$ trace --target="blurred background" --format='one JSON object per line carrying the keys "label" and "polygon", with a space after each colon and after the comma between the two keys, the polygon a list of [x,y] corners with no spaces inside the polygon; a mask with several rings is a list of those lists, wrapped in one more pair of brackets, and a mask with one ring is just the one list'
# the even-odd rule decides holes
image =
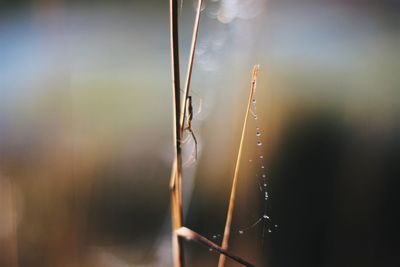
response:
{"label": "blurred background", "polygon": [[[199,159],[193,163],[194,143],[190,139],[184,146],[185,225],[218,243],[223,232],[229,196],[253,64],[261,65],[256,95],[258,119],[249,122],[241,168],[230,251],[259,266],[281,267],[302,266],[400,266],[399,230],[400,176],[400,2],[396,0],[207,0],[202,15],[192,81],[194,111],[193,128],[199,143]],[[169,29],[169,4],[167,0],[129,1],[86,0],[74,1],[52,0],[5,0],[0,2],[0,267],[81,267],[172,266],[168,186],[173,153],[172,104]],[[186,0],[181,5],[180,26],[182,83],[185,77],[196,1]],[[196,244],[185,243],[187,266],[216,266],[218,255]],[[252,225],[263,213],[265,201],[258,184],[259,167],[251,160],[260,155],[264,157],[269,197],[266,207],[270,221],[263,221],[241,235],[236,230]],[[256,126],[262,130],[262,146],[256,145]],[[277,225],[271,232],[263,233],[268,224]],[[228,259],[227,266],[239,266]]]}

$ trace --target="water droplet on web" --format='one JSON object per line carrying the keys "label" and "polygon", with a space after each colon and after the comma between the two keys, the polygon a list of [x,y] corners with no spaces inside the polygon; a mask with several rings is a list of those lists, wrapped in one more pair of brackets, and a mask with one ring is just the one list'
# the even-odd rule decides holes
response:
{"label": "water droplet on web", "polygon": [[276,228],[278,228],[278,225],[276,224],[273,226]]}
{"label": "water droplet on web", "polygon": [[[259,168],[254,174],[258,185],[260,190],[260,194],[265,194],[262,196],[265,200],[264,205],[265,210],[264,213],[259,214],[257,221],[246,228],[241,228],[241,230],[234,231],[240,235],[246,234],[248,230],[260,224],[263,224],[262,233],[264,238],[265,233],[270,233],[276,231],[277,225],[273,225],[271,220],[267,214],[267,207],[269,196],[268,188],[267,186],[269,179],[269,174],[267,180],[267,171],[264,159],[265,158],[261,150],[263,145],[265,132],[260,130],[259,126],[259,122],[255,121],[253,123],[255,127],[255,136],[256,145],[260,147],[258,150],[256,155],[251,155],[252,158],[248,158],[248,162],[255,162],[252,164],[256,164],[256,167]],[[258,119],[258,112],[256,112],[257,102],[255,95],[250,100],[252,104],[250,107],[250,112],[249,116],[256,120]]]}
{"label": "water droplet on web", "polygon": [[218,237],[215,235],[213,235],[213,239],[216,239]]}
{"label": "water droplet on web", "polygon": [[209,248],[209,251],[212,252],[214,250],[211,248]]}

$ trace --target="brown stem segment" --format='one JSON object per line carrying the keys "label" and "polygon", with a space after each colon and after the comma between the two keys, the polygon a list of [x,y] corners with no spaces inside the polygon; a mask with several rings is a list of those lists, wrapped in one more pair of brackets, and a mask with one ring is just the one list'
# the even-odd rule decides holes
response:
{"label": "brown stem segment", "polygon": [[[252,72],[252,77],[248,102],[244,120],[241,136],[240,142],[234,174],[229,203],[226,221],[225,227],[224,234],[221,247],[226,250],[228,249],[229,240],[230,236],[234,207],[235,203],[237,183],[238,179],[239,169],[242,152],[248,117],[253,96],[256,84],[257,74],[258,74],[259,66],[255,65]],[[224,267],[225,265],[226,258],[224,254],[221,254],[218,263],[218,267]]]}
{"label": "brown stem segment", "polygon": [[200,22],[201,7],[203,3],[204,0],[198,0],[198,4],[197,7],[195,21],[192,36],[192,40],[190,53],[188,65],[187,75],[183,98],[182,109],[182,115],[180,119],[180,123],[183,131],[183,127],[185,120],[187,106],[187,102],[186,99],[188,98],[189,94],[193,66],[195,53]]}
{"label": "brown stem segment", "polygon": [[181,150],[182,130],[180,126],[181,106],[180,83],[179,52],[178,18],[178,0],[170,0],[170,25],[171,59],[172,76],[173,106],[173,114],[174,132],[173,132],[175,144],[175,157],[172,169],[171,178],[174,182],[171,188],[171,213],[173,232],[172,240],[174,267],[184,267],[184,253],[181,239],[175,234],[175,230],[182,226],[182,202],[181,179]]}
{"label": "brown stem segment", "polygon": [[254,267],[254,265],[239,257],[231,254],[225,249],[222,248],[216,244],[199,234],[185,227],[180,228],[175,231],[177,235],[184,238],[189,241],[194,241],[203,245],[218,252],[222,255],[226,256],[239,263],[245,266],[250,267]]}
{"label": "brown stem segment", "polygon": [[[175,126],[174,137],[176,144],[175,158],[172,169],[170,185],[171,191],[171,212],[173,228],[175,230],[182,226],[183,220],[182,193],[182,164],[181,145],[185,118],[187,106],[187,99],[189,92],[191,78],[199,26],[201,7],[203,3],[203,0],[199,0],[193,32],[191,49],[188,66],[188,70],[186,84],[184,92],[183,101],[181,101],[180,90],[179,48],[178,27],[178,0],[170,0],[171,48],[171,54],[174,103],[174,128]],[[173,251],[174,263],[176,267],[180,267],[184,266],[183,246],[182,247],[181,241],[174,231],[173,234]]]}

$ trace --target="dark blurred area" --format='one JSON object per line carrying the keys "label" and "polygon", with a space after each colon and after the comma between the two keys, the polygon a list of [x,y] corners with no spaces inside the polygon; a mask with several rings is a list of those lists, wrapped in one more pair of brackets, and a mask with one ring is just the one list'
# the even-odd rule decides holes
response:
{"label": "dark blurred area", "polygon": [[282,220],[280,233],[272,237],[268,256],[273,266],[393,266],[399,263],[399,247],[395,241],[399,238],[397,209],[400,200],[396,192],[399,188],[399,167],[397,163],[399,155],[398,125],[394,125],[390,133],[377,132],[367,126],[362,131],[324,114],[316,116],[309,114],[309,116],[292,124],[290,132],[286,137],[281,149],[276,158],[274,177],[280,177],[274,180],[275,196],[274,202],[278,203],[278,209],[274,209],[276,216]]}
{"label": "dark blurred area", "polygon": [[[218,243],[223,230],[248,90],[252,64],[260,63],[261,67],[256,96],[263,143],[261,149],[255,145],[254,120],[248,125],[241,168],[230,250],[258,266],[282,267],[353,266],[400,266],[399,226],[400,182],[400,75],[400,2],[396,0],[349,0],[333,1],[311,0],[207,0],[202,16],[192,82],[195,115],[192,126],[199,142],[199,159],[193,163],[193,140],[184,145],[184,205],[185,225]],[[108,1],[15,0],[0,2],[0,267],[81,267],[172,266],[169,186],[170,170],[173,157],[172,100],[170,63],[168,1]],[[258,224],[242,235],[236,230],[251,226],[263,213],[264,197],[255,178],[257,171],[250,162],[260,150],[266,161],[270,197],[267,202],[267,214],[277,226],[271,233],[263,231],[263,224]],[[180,18],[182,78],[185,74],[196,1],[183,1]],[[185,243],[187,266],[217,266],[218,255],[197,244]],[[229,260],[226,266],[239,266]]]}

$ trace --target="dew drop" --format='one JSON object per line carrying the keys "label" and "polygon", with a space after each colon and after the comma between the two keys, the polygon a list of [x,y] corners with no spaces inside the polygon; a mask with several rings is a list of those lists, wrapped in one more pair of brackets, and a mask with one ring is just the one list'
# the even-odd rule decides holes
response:
{"label": "dew drop", "polygon": [[218,237],[215,235],[213,235],[213,239],[216,239]]}
{"label": "dew drop", "polygon": [[271,233],[273,231],[270,229],[268,229],[268,232]]}
{"label": "dew drop", "polygon": [[278,228],[278,225],[276,224],[273,226],[276,228]]}
{"label": "dew drop", "polygon": [[267,187],[267,185],[268,184],[264,183],[264,187]]}
{"label": "dew drop", "polygon": [[214,250],[211,248],[209,248],[209,251],[212,252]]}
{"label": "dew drop", "polygon": [[262,177],[265,178],[266,178],[266,174],[263,174]]}
{"label": "dew drop", "polygon": [[261,132],[260,131],[256,131],[256,136],[261,136]]}
{"label": "dew drop", "polygon": [[238,232],[239,234],[243,234],[245,232],[243,230],[239,230]]}
{"label": "dew drop", "polygon": [[253,98],[252,101],[254,103],[256,103],[256,99]]}
{"label": "dew drop", "polygon": [[252,162],[252,159],[249,159],[249,162]]}
{"label": "dew drop", "polygon": [[261,154],[259,158],[262,159],[265,157],[262,155]]}
{"label": "dew drop", "polygon": [[260,146],[262,145],[262,142],[261,141],[257,141],[257,145]]}
{"label": "dew drop", "polygon": [[262,165],[261,168],[264,169],[265,167],[266,166]]}
{"label": "dew drop", "polygon": [[266,216],[264,213],[263,217],[264,219],[268,219],[269,218],[267,214]]}
{"label": "dew drop", "polygon": [[257,120],[258,119],[257,115],[254,115],[254,120]]}

